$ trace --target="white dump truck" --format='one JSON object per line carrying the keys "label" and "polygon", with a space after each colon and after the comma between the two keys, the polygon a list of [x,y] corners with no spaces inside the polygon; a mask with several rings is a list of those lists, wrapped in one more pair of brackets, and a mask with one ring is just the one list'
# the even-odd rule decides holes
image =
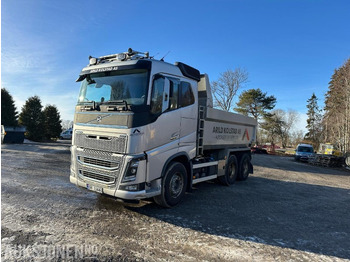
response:
{"label": "white dump truck", "polygon": [[71,154],[71,166],[70,181],[78,186],[97,192],[125,200],[138,200],[153,197],[156,203],[165,207],[175,206],[182,200],[186,192],[191,190],[193,184],[217,178],[222,184],[231,185],[237,180],[246,180],[252,170],[250,147],[255,138],[257,123],[255,119],[241,115],[214,109],[208,75],[202,74],[196,69],[180,62],[173,64],[151,58],[148,52],[142,53],[130,49],[126,52],[96,58],[90,56],[88,65],[81,72],[77,81],[82,83],[75,112]]}

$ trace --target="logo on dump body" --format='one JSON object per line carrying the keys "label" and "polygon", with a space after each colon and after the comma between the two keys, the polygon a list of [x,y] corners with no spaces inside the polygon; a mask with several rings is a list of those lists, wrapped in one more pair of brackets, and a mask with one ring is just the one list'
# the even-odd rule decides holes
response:
{"label": "logo on dump body", "polygon": [[242,139],[243,141],[246,136],[248,141],[250,140],[250,139],[248,131],[248,129],[246,128],[243,134]]}

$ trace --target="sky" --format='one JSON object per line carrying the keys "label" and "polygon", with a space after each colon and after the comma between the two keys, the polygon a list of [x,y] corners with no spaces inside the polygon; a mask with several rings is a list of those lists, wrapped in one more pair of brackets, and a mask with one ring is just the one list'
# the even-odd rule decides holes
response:
{"label": "sky", "polygon": [[41,98],[43,106],[50,104],[56,105],[60,112],[62,120],[73,120],[74,108],[77,101],[80,84],[75,82],[82,68],[87,65],[89,54],[95,57],[127,51],[129,47],[139,51],[147,51],[158,60],[166,54],[165,61],[172,63],[180,61],[197,68],[202,73],[207,73],[211,81],[217,80],[220,74],[228,69],[243,68],[249,73],[249,81],[241,91],[253,88],[259,88],[268,95],[273,95],[278,99],[275,109],[294,110],[301,115],[296,129],[305,130],[306,123],[307,101],[314,92],[319,99],[319,106],[323,106],[324,96],[328,89],[328,84],[335,69],[340,67],[350,56],[350,0],[245,0],[185,1],[135,0],[123,1],[116,0],[98,1],[62,0],[58,1],[36,0],[1,0],[1,87],[5,87],[13,97],[19,112],[27,99],[35,94]]}

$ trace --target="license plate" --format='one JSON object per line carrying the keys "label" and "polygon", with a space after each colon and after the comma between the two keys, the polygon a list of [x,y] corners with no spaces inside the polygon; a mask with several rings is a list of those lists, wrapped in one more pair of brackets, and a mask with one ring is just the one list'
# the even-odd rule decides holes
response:
{"label": "license plate", "polygon": [[94,191],[98,193],[103,193],[103,188],[92,185],[87,184],[86,187],[88,190]]}

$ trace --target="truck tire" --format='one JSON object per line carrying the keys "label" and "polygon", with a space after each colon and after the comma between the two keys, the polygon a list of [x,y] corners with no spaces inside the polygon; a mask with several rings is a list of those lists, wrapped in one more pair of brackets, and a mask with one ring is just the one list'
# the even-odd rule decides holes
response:
{"label": "truck tire", "polygon": [[251,166],[250,160],[250,156],[247,154],[243,154],[240,160],[239,169],[238,178],[236,178],[240,181],[244,181],[248,178],[250,169],[250,164]]}
{"label": "truck tire", "polygon": [[235,182],[237,178],[238,165],[237,164],[237,158],[233,155],[231,156],[230,156],[227,162],[225,169],[225,175],[223,176],[218,177],[219,181],[224,185],[229,186],[235,183]]}
{"label": "truck tire", "polygon": [[348,152],[347,154],[346,152],[345,158],[345,162],[346,166],[350,167],[350,152]]}
{"label": "truck tire", "polygon": [[155,197],[154,196],[154,201],[159,205],[163,207],[169,208],[174,206],[181,202],[185,194],[187,186],[187,171],[185,167],[182,163],[178,162],[173,162],[169,164],[166,170],[165,175],[163,178],[162,185],[161,194]]}

